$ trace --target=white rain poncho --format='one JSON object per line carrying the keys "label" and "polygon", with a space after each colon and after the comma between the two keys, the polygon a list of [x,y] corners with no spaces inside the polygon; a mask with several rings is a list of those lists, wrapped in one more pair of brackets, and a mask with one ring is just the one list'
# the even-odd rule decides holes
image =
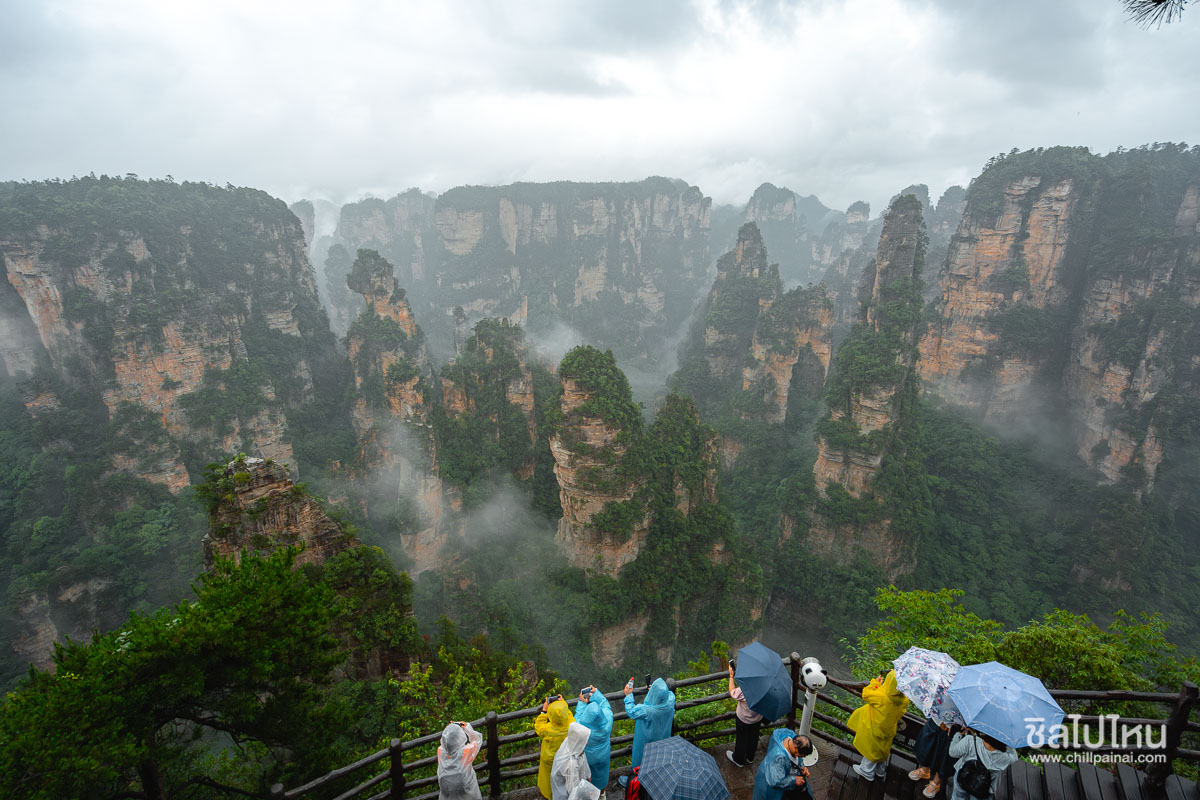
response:
{"label": "white rain poncho", "polygon": [[572,792],[568,800],[598,800],[601,794],[601,790],[597,788],[589,781],[583,780]]}
{"label": "white rain poncho", "polygon": [[585,749],[590,735],[590,729],[576,722],[571,722],[566,738],[556,752],[551,773],[552,800],[568,800],[580,783],[589,779],[591,774],[585,753]]}
{"label": "white rain poncho", "polygon": [[475,772],[471,764],[480,751],[482,743],[482,735],[474,730],[469,723],[462,725],[450,723],[443,731],[437,755],[438,759],[437,774],[440,789],[439,800],[482,800]]}

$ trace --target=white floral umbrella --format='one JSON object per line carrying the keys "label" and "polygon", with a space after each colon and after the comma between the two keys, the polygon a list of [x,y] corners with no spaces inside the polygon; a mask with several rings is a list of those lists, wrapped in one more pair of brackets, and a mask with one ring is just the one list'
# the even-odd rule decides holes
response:
{"label": "white floral umbrella", "polygon": [[918,705],[925,716],[937,722],[947,724],[965,724],[961,714],[946,692],[959,671],[960,664],[946,653],[912,646],[902,655],[892,662],[897,674],[897,688]]}

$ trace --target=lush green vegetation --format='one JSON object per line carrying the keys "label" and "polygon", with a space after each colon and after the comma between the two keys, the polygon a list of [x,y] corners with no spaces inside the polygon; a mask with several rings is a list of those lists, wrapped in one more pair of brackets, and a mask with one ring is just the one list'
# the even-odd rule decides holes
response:
{"label": "lush green vegetation", "polygon": [[[1158,614],[1131,615],[1117,610],[1107,627],[1101,627],[1085,614],[1073,613],[1056,608],[1024,623],[1008,625],[971,613],[958,602],[964,596],[960,590],[900,591],[893,586],[879,589],[874,600],[883,617],[848,648],[851,667],[860,678],[870,677],[891,666],[891,661],[913,645],[948,653],[962,664],[997,661],[1039,678],[1047,688],[1089,690],[1177,691],[1184,681],[1200,678],[1200,663],[1193,657],[1183,657],[1168,638],[1169,624]],[[1127,717],[1162,718],[1164,710],[1160,704],[1101,701],[1063,701],[1066,711],[1090,715],[1118,713]],[[1186,774],[1196,775],[1194,765],[1178,764]]]}
{"label": "lush green vegetation", "polygon": [[[559,365],[558,372],[561,379],[575,381],[581,391],[588,393],[589,397],[572,413],[600,418],[609,426],[619,431],[615,441],[627,444],[635,441],[642,431],[642,409],[633,400],[628,380],[618,366],[611,350],[601,352],[588,344],[573,349],[565,355]],[[551,418],[552,423],[560,427],[565,424],[561,412]]]}
{"label": "lush green vegetation", "polygon": [[[410,609],[410,584],[373,548],[357,548],[316,567],[293,569],[294,551],[285,549],[264,557],[244,555],[239,563],[221,562],[196,581],[196,599],[150,614],[136,614],[123,626],[85,642],[55,647],[55,673],[34,671],[5,699],[0,719],[0,780],[31,798],[102,798],[137,791],[152,799],[173,797],[186,790],[202,797],[264,792],[277,780],[294,785],[382,746],[393,736],[411,736],[440,728],[449,719],[476,718],[485,710],[528,707],[550,687],[542,677],[525,675],[509,656],[460,639],[447,622],[431,648],[417,636]],[[405,681],[338,678],[338,670],[359,674],[371,658],[407,674]]]}

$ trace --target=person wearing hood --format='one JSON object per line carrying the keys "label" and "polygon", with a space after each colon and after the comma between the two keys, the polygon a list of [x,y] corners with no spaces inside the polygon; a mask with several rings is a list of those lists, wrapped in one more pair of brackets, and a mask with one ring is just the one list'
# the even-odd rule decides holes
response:
{"label": "person wearing hood", "polygon": [[809,770],[802,765],[801,759],[813,752],[813,746],[809,737],[794,733],[785,727],[774,730],[765,756],[758,769],[755,777],[752,800],[782,800],[786,792],[798,792],[799,797],[811,800],[813,796],[808,783]]}
{"label": "person wearing hood", "polygon": [[884,777],[891,748],[900,721],[908,706],[908,699],[897,687],[897,675],[893,669],[872,680],[862,691],[864,704],[852,713],[847,723],[848,727],[855,732],[853,744],[862,757],[861,763],[852,767],[860,777],[870,781],[877,777]]}
{"label": "person wearing hood", "polygon": [[602,792],[608,784],[611,755],[611,734],[613,726],[613,711],[607,698],[593,685],[581,692],[575,715],[576,721],[590,730],[590,734],[585,751],[591,774],[590,782]]}
{"label": "person wearing hood", "polygon": [[567,736],[555,754],[551,771],[552,800],[568,800],[580,783],[589,780],[591,773],[585,753],[585,749],[590,737],[590,729],[576,721],[569,724]]}
{"label": "person wearing hood", "polygon": [[542,740],[537,785],[545,800],[552,800],[551,773],[557,751],[567,735],[570,724],[575,720],[562,695],[547,698],[542,707],[542,711],[534,721],[534,730]]}
{"label": "person wearing hood", "polygon": [[474,730],[468,722],[451,722],[443,730],[437,753],[437,775],[439,786],[439,800],[482,800],[476,774],[471,764],[480,752],[482,742],[482,735]]}
{"label": "person wearing hood", "polygon": [[[955,726],[948,752],[949,758],[957,758],[954,768],[956,775],[968,761],[977,760],[988,770],[991,776],[991,791],[988,797],[994,797],[997,784],[1000,776],[1006,768],[1019,758],[1016,750],[986,734],[970,732],[964,734],[962,726]],[[950,800],[979,800],[968,793],[956,779],[951,781],[953,788]]]}
{"label": "person wearing hood", "polygon": [[[657,678],[651,685],[643,703],[637,705],[632,696],[632,688],[628,683],[624,691],[624,705],[628,717],[635,720],[635,729],[632,747],[632,767],[640,766],[645,745],[671,736],[675,707],[675,694],[670,691],[662,678]],[[626,785],[627,776],[622,776],[619,782],[622,786]]]}

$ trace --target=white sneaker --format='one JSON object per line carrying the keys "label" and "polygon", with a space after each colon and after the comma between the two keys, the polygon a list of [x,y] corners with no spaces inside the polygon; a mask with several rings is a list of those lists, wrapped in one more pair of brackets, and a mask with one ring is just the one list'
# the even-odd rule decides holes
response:
{"label": "white sneaker", "polygon": [[744,768],[746,764],[737,762],[733,754],[733,751],[725,751],[725,754],[729,761],[736,767],[740,768]]}
{"label": "white sneaker", "polygon": [[875,776],[873,770],[869,772],[862,769],[860,764],[855,764],[851,767],[857,775],[867,781],[873,781]]}

